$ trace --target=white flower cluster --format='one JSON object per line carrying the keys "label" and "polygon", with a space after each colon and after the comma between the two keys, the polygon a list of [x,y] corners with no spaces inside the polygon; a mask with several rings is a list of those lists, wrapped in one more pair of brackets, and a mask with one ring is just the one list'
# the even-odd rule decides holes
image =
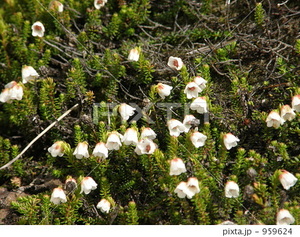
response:
{"label": "white flower cluster", "polygon": [[186,93],[187,99],[190,99],[195,98],[192,102],[190,106],[191,110],[195,110],[200,114],[208,113],[208,110],[207,101],[206,97],[200,96],[199,98],[198,94],[202,92],[205,89],[207,81],[201,77],[200,76],[196,76],[193,81],[192,81],[188,83],[187,84],[184,90],[185,95]]}
{"label": "white flower cluster", "polygon": [[[66,203],[67,201],[66,189],[69,193],[73,193],[77,188],[77,183],[75,179],[71,177],[70,177],[66,179],[65,184],[65,190],[61,187],[54,188],[51,195],[50,200],[53,203],[57,205],[62,203]],[[88,195],[91,191],[96,189],[98,185],[94,180],[92,177],[83,177],[81,181],[81,189],[80,194],[84,193],[84,194]],[[101,199],[97,205],[96,207],[102,212],[104,213],[108,213],[110,211],[110,207],[111,205],[109,201],[105,199]],[[72,189],[68,191],[68,187],[72,187]]]}
{"label": "white flower cluster", "polygon": [[35,79],[40,76],[39,75],[33,67],[25,65],[26,66],[23,66],[21,71],[22,77],[22,83],[20,82],[12,81],[6,84],[5,87],[0,94],[0,102],[5,103],[12,103],[13,100],[22,100],[24,93],[24,86],[23,84],[27,83],[27,82]]}
{"label": "white flower cluster", "polygon": [[[196,98],[192,102],[190,106],[191,109],[196,111],[200,114],[208,113],[208,108],[207,101],[206,97],[198,96],[206,87],[207,81],[200,76],[196,76],[191,82],[187,83],[186,88],[185,86],[184,92],[188,99]],[[170,135],[178,137],[183,132],[187,133],[190,129],[197,119],[192,115],[186,115],[182,123],[180,121],[173,119],[169,120],[167,124],[169,129]],[[195,131],[191,134],[190,139],[195,147],[198,148],[204,146],[207,136],[197,131]],[[240,140],[235,136],[231,133],[224,134],[223,141],[225,146],[229,151],[233,147],[237,146],[237,144]],[[169,95],[172,87],[159,83],[157,87],[158,92],[162,98]],[[168,64],[171,68],[172,63],[173,57],[170,57]],[[177,58],[176,60],[182,64],[182,60]]]}
{"label": "white flower cluster", "polygon": [[174,191],[177,194],[179,198],[184,198],[186,197],[190,199],[196,194],[200,192],[199,183],[197,178],[195,177],[190,177],[187,182],[181,181],[183,182],[180,182]]}
{"label": "white flower cluster", "polygon": [[21,84],[14,81],[11,82],[5,85],[5,89],[1,92],[0,97],[0,101],[4,103],[6,102],[11,104],[12,100],[21,100],[23,96],[23,88]]}
{"label": "white flower cluster", "polygon": [[[185,88],[184,92],[187,96],[188,99],[195,98],[196,98],[191,105],[191,109],[193,110],[197,110],[198,113],[207,113],[207,107],[206,98],[204,97],[198,97],[198,93],[202,92],[203,90],[206,86],[207,81],[201,77],[200,76],[196,76],[193,81],[188,83]],[[169,96],[173,87],[166,84],[160,83],[158,83],[155,87],[155,89],[159,96],[163,99],[167,96]],[[181,58],[171,56],[168,60],[168,66],[176,70],[181,70],[184,64],[183,63]],[[131,58],[135,58],[132,56],[132,49],[130,53]]]}
{"label": "white flower cluster", "polygon": [[[37,21],[31,25],[32,35],[34,37],[40,37],[40,38],[44,36],[45,31],[45,27],[42,22],[38,21]],[[64,5],[60,2],[56,0],[54,0],[49,3],[49,10],[55,11],[59,13],[62,13],[64,10]]]}
{"label": "white flower cluster", "polygon": [[[267,125],[267,127],[273,127],[277,129],[287,121],[291,121],[296,117],[296,113],[294,112],[300,112],[300,95],[296,95],[292,97],[291,107],[290,105],[285,105],[281,106],[280,111],[280,113],[276,110],[271,111],[267,117],[266,121]],[[285,170],[281,170],[281,174],[279,176],[279,180],[285,190],[289,190],[291,187],[295,185],[298,179],[291,173]],[[285,209],[281,209],[277,214],[277,220],[276,224],[279,225],[289,225],[294,223],[295,221],[294,217],[291,215],[289,211]]]}
{"label": "white flower cluster", "polygon": [[271,127],[278,128],[282,125],[287,121],[291,121],[296,117],[296,113],[294,112],[300,112],[300,95],[296,95],[292,97],[292,101],[291,103],[292,107],[289,105],[285,105],[281,106],[280,110],[280,114],[275,110],[271,111],[267,117],[266,121],[267,125],[267,127]]}
{"label": "white flower cluster", "polygon": [[[61,187],[56,187],[58,188],[54,188],[54,189],[51,196],[50,201],[55,204],[58,204],[67,202],[67,197],[63,188]],[[92,177],[84,177],[81,182],[81,190],[80,194],[84,192],[86,194],[88,194],[92,191],[90,190],[94,190],[97,188],[97,184],[93,179]],[[70,177],[66,179],[65,184],[65,189],[70,193],[75,191],[76,188],[77,190],[77,183],[75,179],[71,177]],[[68,187],[72,187],[72,189],[70,191]]]}
{"label": "white flower cluster", "polygon": [[[192,115],[186,115],[183,121],[183,122],[178,121],[180,120],[172,119],[167,122],[168,129],[171,136],[177,137],[182,133],[188,133],[193,124],[198,123],[198,120]],[[207,136],[195,130],[195,131],[192,132],[190,136],[190,139],[193,145],[197,148],[204,146],[207,138]]]}
{"label": "white flower cluster", "polygon": [[[126,129],[123,135],[116,131],[109,132],[105,143],[101,141],[96,144],[93,150],[92,156],[107,159],[109,151],[119,150],[123,145],[135,147],[134,151],[137,155],[152,154],[157,149],[157,145],[153,141],[157,135],[152,129],[143,127],[139,134],[138,128],[132,127]],[[193,115],[190,114],[185,116],[182,122],[176,119],[171,119],[166,123],[171,136],[177,137],[184,133],[188,134],[189,139],[196,149],[205,146],[207,136],[198,131],[199,120]],[[187,99],[194,99],[191,104],[190,108],[200,114],[208,113],[208,109],[207,98],[199,95],[206,87],[207,81],[198,75],[190,82],[188,82],[184,90]],[[277,128],[285,122],[294,119],[296,115],[294,111],[300,112],[300,95],[295,95],[292,100],[292,108],[288,105],[281,106],[281,116],[277,111],[272,111],[269,115],[266,121],[268,127],[273,127]],[[196,177],[191,177],[186,181],[181,181],[177,186],[174,191],[179,198],[186,198],[190,199],[195,195],[200,192],[199,182]],[[170,166],[169,175],[174,176],[187,172],[185,164],[181,158],[175,157],[170,162]],[[288,190],[297,183],[297,178],[292,174],[285,170],[281,170],[279,180],[284,189]],[[233,179],[226,182],[224,189],[225,197],[230,198],[238,198],[240,194],[240,189],[237,183]],[[135,114],[136,108],[122,102],[118,107],[118,111],[121,117],[122,122],[127,121]],[[89,194],[93,190],[97,189],[97,183],[90,177],[84,177],[81,182],[81,193]],[[60,141],[56,141],[48,150],[53,157],[60,157],[64,155],[66,148],[65,142]],[[88,158],[89,156],[88,142],[79,142],[73,153],[77,159]],[[288,210],[282,209],[277,214],[277,224],[292,224],[295,220]],[[236,146],[240,139],[231,133],[227,133],[222,135],[224,147],[229,150]],[[159,82],[154,88],[159,96],[164,99],[171,94],[173,87]],[[67,201],[66,197],[62,188],[54,189],[51,197],[51,201],[56,204],[63,203]],[[171,68],[177,70],[181,70],[183,66],[182,59],[175,57],[170,57],[168,63]],[[101,199],[97,205],[101,212],[108,213],[110,209],[111,202],[106,199]],[[139,61],[139,50],[136,48],[131,50],[127,60],[131,61]],[[39,75],[32,70],[27,76],[22,79],[24,83]],[[99,5],[107,1],[97,1]]]}
{"label": "white flower cluster", "polygon": [[134,128],[128,128],[123,135],[115,131],[111,132],[108,137],[106,144],[107,149],[110,150],[120,150],[118,149],[122,146],[122,142],[125,145],[130,145],[135,146],[135,153],[139,155],[148,154],[152,154],[156,150],[157,146],[152,140],[156,138],[156,134],[150,127],[144,128],[146,127],[143,127],[139,138],[138,135],[138,131]]}
{"label": "white flower cluster", "polygon": [[[289,172],[285,170],[281,170],[281,174],[279,176],[279,180],[282,185],[284,189],[288,190],[297,183],[297,179],[294,175]],[[288,225],[293,224],[295,220],[288,210],[284,209],[281,209],[277,214],[277,225]],[[234,181],[228,181],[225,185],[225,196],[228,198],[238,198],[240,190],[238,184]]]}
{"label": "white flower cluster", "polygon": [[[116,131],[112,131],[108,136],[106,143],[102,142],[98,142],[95,146],[92,153],[93,156],[105,159],[108,157],[108,152],[111,150],[119,150],[123,143],[125,145],[130,145],[135,146],[135,153],[139,155],[148,154],[152,154],[156,150],[157,146],[153,141],[156,137],[156,133],[149,127],[143,127],[141,131],[140,137],[138,139],[138,131],[134,128],[128,128],[124,134],[124,136]],[[90,156],[88,148],[88,144],[85,140],[84,142],[79,142],[74,150],[73,155],[78,159],[87,158],[91,157]],[[65,152],[65,148],[67,147],[66,143],[62,141],[56,141],[52,146],[48,148],[48,152],[50,153],[52,157],[63,156]]]}
{"label": "white flower cluster", "polygon": [[[208,113],[208,106],[206,97],[198,95],[206,88],[207,81],[203,78],[197,75],[193,80],[186,85],[184,92],[186,95],[187,99],[194,99],[191,104],[190,108],[200,114]],[[183,122],[175,119],[170,119],[167,123],[170,135],[177,137],[182,133],[188,133],[193,126],[197,126],[199,124],[199,120],[193,115],[186,115]],[[191,198],[200,191],[197,178],[191,178],[186,182],[180,182],[174,191],[181,199],[186,197]],[[200,132],[195,128],[189,136],[191,142],[196,148],[203,147],[207,139],[207,136]],[[174,158],[170,163],[170,175],[179,175],[187,171],[184,162],[179,158]],[[235,199],[239,194],[239,186],[233,181],[228,181],[225,187],[225,196],[230,198],[234,197]],[[231,133],[223,134],[223,143],[227,150],[229,150],[237,145],[240,140]],[[162,99],[171,94],[170,93],[173,87],[160,83],[156,86],[156,90]],[[173,69],[180,70],[183,66],[182,60],[180,58],[170,57],[167,64]],[[191,187],[191,181],[193,184]]]}

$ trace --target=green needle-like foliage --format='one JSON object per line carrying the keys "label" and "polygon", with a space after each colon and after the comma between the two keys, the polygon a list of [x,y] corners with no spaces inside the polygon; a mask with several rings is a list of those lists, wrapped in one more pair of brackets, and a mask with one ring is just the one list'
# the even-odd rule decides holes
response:
{"label": "green needle-like foliage", "polygon": [[[92,1],[59,1],[65,6],[61,13],[55,5],[58,1],[7,0],[0,2],[0,126],[0,167],[17,157],[16,161],[4,169],[0,169],[0,190],[21,194],[19,198],[4,207],[10,214],[1,221],[8,224],[40,225],[215,225],[230,221],[239,225],[259,224],[274,225],[279,209],[287,209],[295,219],[294,225],[300,223],[299,195],[300,127],[300,107],[299,54],[300,50],[298,8],[292,0],[281,5],[235,1],[190,1],[110,0],[98,9]],[[38,21],[44,24],[45,30],[43,37],[32,36],[32,24]],[[25,65],[33,67],[36,73],[28,82],[21,70]],[[197,109],[192,109],[191,105],[199,96],[202,101]],[[182,125],[185,115],[194,115],[194,119]],[[206,141],[195,140],[195,134],[203,133]],[[183,65],[178,60],[168,65],[170,56],[182,59]],[[26,148],[33,139],[49,127],[49,130]],[[143,130],[152,129],[155,133],[146,138]],[[62,192],[60,198],[55,197],[54,189],[59,187]],[[187,84],[193,82],[195,86],[185,91]],[[171,118],[179,124],[171,128]],[[239,186],[227,190],[228,183]],[[226,140],[232,134],[237,141]],[[96,184],[91,182],[89,187],[84,183],[92,179]],[[130,127],[134,132],[125,136]],[[129,58],[131,50],[137,54]],[[106,200],[105,205],[100,205],[100,200]],[[18,156],[25,147],[27,151]],[[182,167],[173,167],[180,163]]]}

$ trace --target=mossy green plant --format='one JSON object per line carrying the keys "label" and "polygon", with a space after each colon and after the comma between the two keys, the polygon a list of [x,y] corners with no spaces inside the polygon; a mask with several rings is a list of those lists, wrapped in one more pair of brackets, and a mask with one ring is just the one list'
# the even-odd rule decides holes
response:
{"label": "mossy green plant", "polygon": [[[299,224],[299,181],[287,190],[279,183],[283,170],[287,170],[299,180],[299,112],[296,105],[291,103],[291,98],[300,93],[299,75],[298,40],[292,39],[295,35],[296,15],[290,15],[287,23],[280,16],[280,9],[270,5],[267,16],[263,4],[259,3],[243,14],[244,5],[237,1],[229,3],[224,8],[224,2],[207,0],[202,2],[182,0],[173,3],[144,0],[124,1],[110,0],[98,10],[91,1],[61,1],[65,7],[62,13],[49,8],[49,0],[33,1],[14,0],[0,3],[0,58],[0,83],[4,92],[13,80],[20,83],[24,93],[21,100],[14,100],[0,104],[0,162],[2,166],[17,157],[16,161],[0,172],[1,186],[29,194],[11,204],[11,211],[18,214],[17,224],[47,225],[104,224],[142,225],[147,224],[182,224],[213,225],[231,221],[237,224],[276,224],[276,214],[280,208],[287,208],[295,219],[294,224]],[[191,103],[197,98],[188,98],[185,88],[197,75],[206,81],[198,94],[207,104],[205,114],[191,109]],[[282,105],[290,105],[295,115],[291,121],[284,121],[276,128],[268,127],[267,119],[271,111],[281,112]],[[183,131],[177,136],[171,135],[167,122],[174,118],[181,123],[186,115],[193,115],[195,119],[189,128]],[[200,191],[181,197],[176,187],[182,182],[187,184],[189,179],[196,177]],[[66,195],[66,202],[55,204],[51,200],[54,187],[45,185],[49,180],[59,180],[55,187],[61,187]],[[40,77],[23,84],[21,69],[23,65],[32,65]],[[179,175],[170,175],[170,161],[180,157],[187,170]],[[46,31],[43,37],[32,37],[31,26],[36,21],[44,22]],[[125,145],[123,136],[129,127],[137,132],[138,144]],[[228,181],[235,182],[240,189],[236,197],[226,197],[225,187]],[[98,184],[88,194],[82,193],[81,183],[89,176]],[[203,146],[196,147],[191,140],[191,135],[199,131],[207,137]],[[22,156],[18,157],[21,150],[48,127],[53,124],[49,132],[44,134]],[[120,105],[125,103],[135,108],[125,120],[120,114]],[[231,133],[237,137],[236,143],[229,149],[225,144],[224,136]],[[167,62],[170,56],[182,59],[183,67],[170,67]],[[101,199],[106,199],[110,204],[109,212],[103,212],[96,206]],[[69,176],[74,177],[75,183],[71,191],[63,184]],[[141,137],[143,128],[150,128],[156,133],[149,138]],[[94,150],[100,141],[105,148],[102,157],[97,156]],[[161,84],[170,86],[164,96],[158,93],[158,88]],[[133,59],[127,58],[131,49],[138,51],[138,57]],[[84,143],[84,155],[78,155],[77,145]],[[115,134],[115,146],[107,144],[111,134]],[[67,111],[66,116],[58,120]]]}

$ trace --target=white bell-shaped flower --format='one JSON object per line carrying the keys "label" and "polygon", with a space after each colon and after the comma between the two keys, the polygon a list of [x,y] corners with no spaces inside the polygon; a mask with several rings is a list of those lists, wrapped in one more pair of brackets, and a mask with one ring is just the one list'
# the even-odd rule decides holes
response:
{"label": "white bell-shaped flower", "polygon": [[81,182],[81,192],[79,193],[85,192],[83,193],[88,194],[92,191],[90,190],[95,190],[97,187],[97,183],[92,179],[94,178],[88,177],[84,177],[82,181]]}
{"label": "white bell-shaped flower", "polygon": [[65,142],[61,141],[56,141],[52,146],[48,148],[48,152],[51,153],[52,158],[53,157],[58,157],[56,156],[62,157],[64,154],[64,148],[63,143]]}
{"label": "white bell-shaped flower", "polygon": [[178,196],[180,198],[184,198],[186,197],[186,193],[185,190],[187,190],[187,183],[182,181],[182,182],[179,183],[174,191]]}
{"label": "white bell-shaped flower", "polygon": [[228,198],[237,198],[239,195],[239,187],[237,183],[233,181],[227,181],[226,185],[225,186],[225,196]]}
{"label": "white bell-shaped flower", "polygon": [[291,173],[285,170],[281,170],[282,172],[279,177],[279,179],[284,189],[288,190],[293,186],[295,185],[298,179]]}
{"label": "white bell-shaped flower", "polygon": [[296,112],[300,112],[300,95],[296,95],[292,97],[292,109],[296,111]]}
{"label": "white bell-shaped flower", "polygon": [[15,82],[17,81],[12,81],[8,83],[5,85],[5,88],[11,89],[12,88],[19,83]]}
{"label": "white bell-shaped flower", "polygon": [[194,79],[194,81],[203,91],[206,86],[207,81],[203,78],[199,76],[196,76]]}
{"label": "white bell-shaped flower", "polygon": [[234,147],[237,146],[237,142],[241,141],[235,136],[231,133],[228,133],[224,135],[223,140],[225,146],[227,150],[229,150]]}
{"label": "white bell-shaped flower", "polygon": [[119,149],[122,145],[120,138],[122,139],[123,136],[117,132],[115,131],[111,133],[110,134],[107,139],[106,146],[108,150],[119,150]]}
{"label": "white bell-shaped flower", "polygon": [[[231,221],[227,220],[225,221],[224,221],[221,223],[217,225],[235,225],[237,224]],[[230,1],[231,0],[226,0],[226,2]]]}
{"label": "white bell-shaped flower", "polygon": [[174,191],[178,196],[180,198],[184,198],[186,197],[190,199],[196,194],[188,188],[187,182],[182,182],[184,181],[180,182],[177,186]]}
{"label": "white bell-shaped flower", "polygon": [[177,70],[181,70],[182,66],[183,68],[183,63],[181,58],[170,56],[168,60],[168,66],[172,68],[173,69]]}
{"label": "white bell-shaped flower", "polygon": [[94,7],[99,10],[100,8],[104,6],[107,2],[107,0],[94,0]]}
{"label": "white bell-shaped flower", "polygon": [[23,87],[21,85],[17,84],[15,85],[11,88],[9,89],[10,97],[11,100],[21,100],[23,96]]}
{"label": "white bell-shaped flower", "polygon": [[56,11],[61,13],[61,11],[62,13],[64,9],[64,5],[60,2],[55,0],[53,2],[52,0],[49,4],[49,9]]}
{"label": "white bell-shaped flower", "polygon": [[93,156],[105,159],[108,157],[108,150],[105,144],[106,143],[100,142],[98,143],[97,143],[92,153]]}
{"label": "white bell-shaped flower", "polygon": [[202,89],[194,82],[189,82],[186,86],[184,92],[187,96],[188,99],[195,98],[199,97],[198,96],[198,93],[202,92]]}
{"label": "white bell-shaped flower", "polygon": [[58,187],[59,188],[54,188],[52,193],[51,196],[50,201],[55,204],[58,204],[67,202],[67,199],[65,194],[62,188]]}
{"label": "white bell-shaped flower", "polygon": [[183,163],[182,159],[178,158],[175,158],[171,160],[170,169],[170,175],[180,175],[182,173],[186,172],[186,168],[184,162]]}
{"label": "white bell-shaped flower", "polygon": [[24,84],[39,77],[39,75],[36,71],[32,66],[26,66],[26,65],[22,67],[22,80],[23,84]]}
{"label": "white bell-shaped flower", "polygon": [[172,119],[167,122],[167,123],[170,134],[172,136],[178,137],[180,134],[181,133],[185,131],[186,129],[184,125],[178,120],[174,119]]}
{"label": "white bell-shaped flower", "polygon": [[278,128],[284,123],[284,120],[280,117],[279,113],[275,111],[271,111],[268,116],[266,120],[267,126],[267,127],[271,127]]}
{"label": "white bell-shaped flower", "polygon": [[207,107],[207,102],[205,97],[198,97],[190,104],[190,108],[193,110],[196,110],[198,113],[203,114],[208,112]]}
{"label": "white bell-shaped flower", "polygon": [[284,209],[280,209],[278,213],[277,212],[276,223],[278,225],[289,225],[294,223],[295,221],[294,217],[292,216],[288,210]]}
{"label": "white bell-shaped flower", "polygon": [[188,133],[190,129],[194,124],[194,126],[198,126],[200,122],[199,120],[194,117],[196,116],[190,115],[185,115],[183,122],[184,127],[185,125],[185,131],[183,132]]}
{"label": "white bell-shaped flower", "polygon": [[128,128],[124,134],[122,138],[122,142],[126,145],[136,145],[138,142],[138,135],[136,130],[132,128]]}
{"label": "white bell-shaped flower", "polygon": [[10,90],[9,88],[5,88],[4,91],[3,89],[0,95],[0,101],[3,103],[9,102],[11,98],[10,97]]}
{"label": "white bell-shaped flower", "polygon": [[288,120],[289,121],[293,120],[296,116],[296,115],[293,109],[288,105],[283,105],[281,108],[280,114],[281,112],[281,117],[284,121]]}
{"label": "white bell-shaped flower", "polygon": [[39,21],[38,21],[34,23],[31,28],[32,30],[32,36],[36,37],[34,36],[42,37],[44,36],[45,28],[43,24]]}
{"label": "white bell-shaped flower", "polygon": [[11,100],[21,100],[23,96],[23,88],[21,85],[14,81],[11,81],[5,85],[5,89],[1,92],[0,97],[0,101],[4,103],[7,102],[7,103],[11,103]]}
{"label": "white bell-shaped flower", "polygon": [[162,99],[165,99],[165,97],[170,95],[171,91],[173,88],[173,87],[162,83],[158,83],[156,87],[156,90],[159,95]]}
{"label": "white bell-shaped flower", "polygon": [[88,158],[89,156],[88,147],[88,143],[86,142],[79,142],[73,153],[74,156],[78,159],[82,159],[83,157]]}
{"label": "white bell-shaped flower", "polygon": [[205,145],[205,142],[207,138],[207,136],[197,131],[193,133],[192,133],[190,137],[190,139],[194,146],[197,148],[201,147]]}
{"label": "white bell-shaped flower", "polygon": [[156,151],[157,146],[151,139],[145,138],[140,140],[139,141],[136,146],[135,151],[137,155],[150,154],[154,153],[155,149]]}
{"label": "white bell-shaped flower", "polygon": [[187,182],[187,186],[190,192],[192,192],[194,195],[200,192],[199,182],[197,178],[195,177],[190,177]]}
{"label": "white bell-shaped flower", "polygon": [[136,109],[125,103],[123,103],[119,106],[118,110],[122,118],[122,119],[127,121],[128,120],[130,116],[134,115]]}
{"label": "white bell-shaped flower", "polygon": [[109,201],[105,199],[101,199],[98,203],[97,206],[98,210],[99,208],[101,212],[104,213],[108,213],[110,209],[111,204],[110,203]]}
{"label": "white bell-shaped flower", "polygon": [[144,127],[143,129],[142,127],[141,136],[140,134],[141,139],[146,138],[150,139],[152,140],[156,138],[157,134],[149,127]]}
{"label": "white bell-shaped flower", "polygon": [[128,56],[128,60],[131,61],[137,61],[139,60],[140,52],[139,54],[139,50],[138,48],[134,48],[132,49],[131,49]]}

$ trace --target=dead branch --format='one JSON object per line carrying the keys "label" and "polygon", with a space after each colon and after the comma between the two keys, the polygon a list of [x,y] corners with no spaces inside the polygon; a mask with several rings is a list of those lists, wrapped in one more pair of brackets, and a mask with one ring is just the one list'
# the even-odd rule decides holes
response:
{"label": "dead branch", "polygon": [[78,107],[79,104],[78,103],[73,106],[73,107],[68,110],[55,121],[51,124],[37,136],[20,152],[17,156],[6,164],[4,166],[0,167],[0,170],[2,170],[8,167],[20,158],[32,145],[46,133],[61,120],[65,117],[73,110]]}

